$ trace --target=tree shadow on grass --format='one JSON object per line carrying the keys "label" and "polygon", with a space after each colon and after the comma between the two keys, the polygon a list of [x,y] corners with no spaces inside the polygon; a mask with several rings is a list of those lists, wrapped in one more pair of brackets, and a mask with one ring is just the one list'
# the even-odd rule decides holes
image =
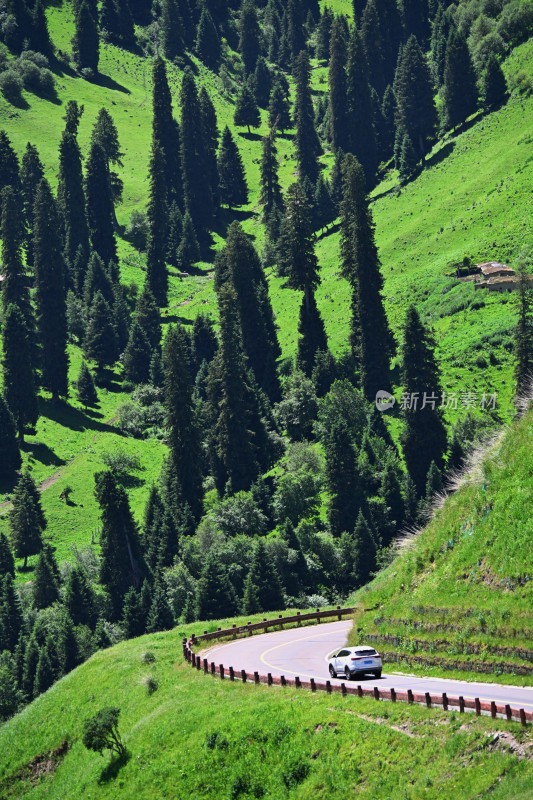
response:
{"label": "tree shadow on grass", "polygon": [[116,778],[123,766],[127,764],[131,757],[129,752],[127,750],[123,755],[113,758],[102,771],[98,779],[99,784],[107,783]]}
{"label": "tree shadow on grass", "polygon": [[425,167],[430,167],[440,163],[452,153],[454,149],[456,144],[456,139],[450,141],[434,154],[425,159]]}
{"label": "tree shadow on grass", "polygon": [[249,141],[261,141],[263,137],[261,134],[245,131],[247,132],[239,132],[239,136]]}
{"label": "tree shadow on grass", "polygon": [[21,447],[23,451],[31,455],[31,457],[45,466],[50,466],[59,467],[65,464],[67,462],[58,456],[49,446],[41,442],[31,442],[25,441]]}
{"label": "tree shadow on grass", "polygon": [[97,421],[85,414],[80,410],[71,406],[66,403],[54,403],[50,400],[45,399],[41,399],[40,404],[42,415],[49,419],[58,423],[74,431],[92,430],[96,432],[112,432],[118,436],[124,435],[120,430],[112,426]]}
{"label": "tree shadow on grass", "polygon": [[109,76],[98,73],[98,74],[93,77],[90,82],[101,87],[115,91],[118,91],[127,94],[131,94],[130,90],[126,87],[120,84]]}

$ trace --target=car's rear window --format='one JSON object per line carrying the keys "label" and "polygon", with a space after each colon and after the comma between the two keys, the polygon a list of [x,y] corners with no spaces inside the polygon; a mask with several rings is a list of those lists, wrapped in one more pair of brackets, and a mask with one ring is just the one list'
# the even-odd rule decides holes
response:
{"label": "car's rear window", "polygon": [[376,651],[373,649],[369,648],[366,648],[362,649],[357,649],[353,652],[357,655],[372,656],[377,655]]}

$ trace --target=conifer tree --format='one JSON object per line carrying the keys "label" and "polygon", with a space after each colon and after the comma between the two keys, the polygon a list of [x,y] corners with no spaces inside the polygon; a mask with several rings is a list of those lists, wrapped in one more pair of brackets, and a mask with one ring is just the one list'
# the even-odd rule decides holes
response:
{"label": "conifer tree", "polygon": [[[75,133],[65,130],[62,137],[59,149],[58,205],[63,221],[66,260],[72,267],[76,261],[83,267],[77,275],[78,282],[74,289],[79,294],[82,288],[84,279],[84,273],[89,255],[89,233],[86,215],[86,206],[81,161],[81,154]],[[77,258],[81,249],[81,259]]]}
{"label": "conifer tree", "polygon": [[[15,564],[7,536],[2,532],[0,535],[0,580],[2,580],[5,575],[10,574],[14,579],[15,575]],[[0,596],[2,591],[0,588]]]}
{"label": "conifer tree", "polygon": [[228,576],[227,569],[214,551],[210,550],[207,554],[201,574],[197,584],[195,603],[195,615],[197,619],[205,620],[218,619],[234,615],[237,610],[237,603],[234,591]]}
{"label": "conifer tree", "polygon": [[102,529],[100,538],[101,548],[100,582],[108,592],[112,607],[113,619],[121,619],[124,596],[130,587],[138,588],[141,584],[144,568],[137,528],[133,518],[125,490],[118,484],[115,476],[109,471],[95,474],[95,495],[101,510]]}
{"label": "conifer tree", "polygon": [[123,614],[121,622],[125,635],[127,639],[138,637],[145,633],[145,622],[141,604],[141,599],[139,594],[132,586],[125,595],[123,609]]}
{"label": "conifer tree", "polygon": [[0,134],[0,193],[8,186],[14,189],[17,195],[21,187],[20,181],[19,166],[18,158],[14,149],[5,131],[1,129]]}
{"label": "conifer tree", "polygon": [[[189,345],[184,328],[180,327],[170,329],[166,337],[163,352],[164,378],[164,394],[167,424],[169,429],[169,441],[172,469],[178,492],[180,507],[187,504],[195,520],[199,519],[203,511],[202,502],[203,493],[202,482],[200,439],[196,423],[193,401],[193,385],[190,370]],[[172,511],[177,512],[177,508]]]}
{"label": "conifer tree", "polygon": [[177,254],[178,264],[183,271],[189,271],[195,263],[200,260],[200,249],[196,232],[190,213],[187,211],[184,216],[183,221],[183,227],[181,239]]}
{"label": "conifer tree", "polygon": [[368,73],[368,80],[371,86],[376,89],[380,97],[382,96],[386,85],[385,68],[385,44],[383,40],[381,25],[375,0],[368,0],[365,6],[361,20],[360,33],[366,57]]}
{"label": "conifer tree", "polygon": [[398,167],[400,179],[404,182],[410,179],[415,173],[418,159],[411,138],[407,132],[404,132],[403,138],[399,155],[399,167]]}
{"label": "conifer tree", "polygon": [[[14,418],[3,395],[0,393],[0,477],[7,478],[13,475],[14,471],[20,468],[22,462],[18,443],[16,437],[16,430]],[[2,575],[1,554],[0,555],[0,576]]]}
{"label": "conifer tree", "polygon": [[432,26],[431,43],[431,60],[437,86],[442,86],[444,79],[444,73],[447,42],[450,34],[451,29],[455,27],[453,19],[451,15],[443,5],[439,4],[437,10]]}
{"label": "conifer tree", "polygon": [[160,313],[157,304],[146,282],[143,290],[137,302],[133,319],[142,327],[149,341],[152,351],[160,348],[162,334]]}
{"label": "conifer tree", "polygon": [[186,208],[190,214],[197,232],[201,234],[208,228],[214,213],[210,171],[205,138],[204,124],[196,84],[191,71],[187,69],[184,73],[180,91],[181,111],[181,157],[183,173],[183,188]]}
{"label": "conifer tree", "polygon": [[[114,203],[118,203],[122,201],[123,183],[118,174],[110,168],[113,166],[123,166],[122,158],[124,154],[121,150],[118,138],[118,132],[112,117],[106,109],[102,108],[99,112],[93,129],[91,139],[101,145],[104,151],[106,158],[107,174],[112,196]],[[115,228],[119,226],[114,216],[114,222]]]}
{"label": "conifer tree", "polygon": [[98,398],[93,378],[91,373],[85,361],[82,362],[76,383],[77,397],[80,403],[82,403],[87,412],[88,407],[93,407],[98,403]]}
{"label": "conifer tree", "polygon": [[65,607],[74,625],[85,625],[94,630],[97,617],[94,592],[86,573],[81,566],[74,566],[71,570],[66,580],[65,587],[64,601]]}
{"label": "conifer tree", "polygon": [[238,48],[244,64],[246,76],[254,72],[261,48],[261,32],[258,21],[257,14],[254,4],[249,0],[243,0],[240,11],[239,22],[239,43]]}
{"label": "conifer tree", "polygon": [[14,583],[13,577],[9,572],[2,577],[0,584],[0,596],[2,600],[0,607],[0,631],[2,631],[2,640],[3,644],[2,648],[12,652],[15,648],[21,632],[23,628],[23,615],[19,596]]}
{"label": "conifer tree", "polygon": [[254,587],[259,605],[259,611],[268,611],[283,610],[285,607],[285,603],[278,573],[273,563],[268,559],[265,548],[264,542],[262,538],[257,538],[255,542],[249,572],[247,577],[246,588],[249,584]]}
{"label": "conifer tree", "polygon": [[16,305],[23,315],[33,345],[34,322],[21,250],[23,235],[20,204],[12,186],[6,186],[2,191],[0,196],[1,208],[0,233],[2,244],[1,248],[3,277],[2,292],[2,305],[4,313],[10,304]]}
{"label": "conifer tree", "polygon": [[428,4],[422,0],[401,0],[400,6],[405,32],[405,37],[408,38],[412,35],[416,37],[422,48],[425,49],[429,35]]}
{"label": "conifer tree", "polygon": [[45,608],[59,600],[59,593],[57,580],[49,560],[48,553],[46,550],[42,550],[38,557],[34,572],[33,585],[33,607],[37,609],[41,609]]}
{"label": "conifer tree", "polygon": [[299,337],[296,365],[307,377],[311,377],[315,364],[317,353],[328,351],[328,342],[324,324],[317,306],[314,292],[310,292],[307,301],[305,295],[300,308],[298,328]]}
{"label": "conifer tree", "polygon": [[156,58],[153,65],[152,82],[153,86],[152,95],[153,118],[152,123],[152,149],[156,141],[163,151],[165,163],[166,196],[162,199],[170,206],[175,202],[183,210],[183,191],[181,153],[181,139],[179,126],[172,114],[172,100],[167,77],[165,62],[160,58]]}
{"label": "conifer tree", "polygon": [[117,254],[113,228],[114,210],[112,193],[108,175],[107,159],[104,149],[97,141],[92,141],[87,162],[85,183],[87,207],[87,216],[92,248],[102,259],[106,265],[117,260]]}
{"label": "conifer tree", "polygon": [[350,132],[348,116],[346,71],[347,57],[345,35],[341,20],[338,16],[333,23],[331,34],[329,69],[328,73],[329,87],[329,111],[330,133],[333,149],[340,147],[345,151],[349,149],[349,140]]}
{"label": "conifer tree", "polygon": [[384,161],[389,159],[392,153],[394,143],[395,131],[394,119],[395,115],[396,101],[391,83],[386,88],[383,98],[381,109],[382,126],[381,127],[381,160]]}
{"label": "conifer tree", "polygon": [[166,167],[163,150],[154,137],[152,144],[152,152],[150,164],[150,191],[148,209],[149,231],[149,238],[147,254],[147,284],[154,298],[159,306],[166,306],[168,301],[168,275],[165,261],[167,246],[167,226],[168,212],[165,173]]}
{"label": "conifer tree", "polygon": [[211,193],[214,213],[220,204],[219,189],[219,178],[217,156],[219,133],[216,112],[214,105],[205,86],[202,86],[199,94],[199,98],[203,139],[204,137],[206,165],[209,178],[209,184]]}
{"label": "conifer tree", "polygon": [[315,128],[314,121],[314,110],[310,90],[310,65],[307,53],[303,50],[297,57],[294,72],[294,76],[296,84],[296,96],[294,110],[294,118],[296,130],[295,139],[295,146],[299,169],[300,180],[303,181],[306,177],[314,185],[318,175],[318,156],[321,152],[321,148]]}
{"label": "conifer tree", "polygon": [[118,10],[116,0],[102,0],[99,18],[99,26],[101,32],[105,31],[109,40],[115,44],[118,44],[120,40],[120,28]]}
{"label": "conifer tree", "polygon": [[34,212],[34,236],[33,240],[38,332],[40,351],[41,380],[43,387],[52,392],[52,399],[57,402],[58,396],[68,396],[68,367],[65,272],[60,235],[59,216],[54,198],[47,180],[43,178],[38,187],[35,199]]}
{"label": "conifer tree", "polygon": [[344,162],[344,194],[341,206],[341,245],[342,275],[349,281],[352,288],[352,349],[356,357],[360,359],[361,385],[366,398],[372,402],[380,389],[386,390],[390,388],[390,359],[394,346],[384,309],[382,296],[383,282],[378,254],[374,239],[374,224],[365,191],[365,177],[361,166],[352,155],[348,153]]}
{"label": "conifer tree", "polygon": [[149,382],[150,362],[152,353],[150,347],[146,334],[137,322],[134,322],[131,329],[128,343],[125,351],[123,360],[124,370],[124,377],[130,382],[135,385],[145,384]]}
{"label": "conifer tree", "polygon": [[439,495],[443,493],[444,489],[443,484],[442,473],[434,461],[432,461],[429,468],[426,484],[425,499],[428,505],[431,503],[435,495]]}
{"label": "conifer tree", "polygon": [[111,310],[103,295],[98,291],[91,306],[87,331],[84,343],[84,352],[86,357],[96,361],[100,370],[104,367],[113,365],[117,357],[117,345]]}
{"label": "conifer tree", "polygon": [[22,687],[25,697],[29,700],[33,698],[33,693],[35,676],[39,659],[40,649],[34,634],[29,639],[24,655],[22,683]]}
{"label": "conifer tree", "polygon": [[288,0],[287,9],[287,39],[290,52],[291,63],[294,65],[298,58],[305,48],[305,35],[303,27],[304,22],[302,6],[300,0]]}
{"label": "conifer tree", "polygon": [[211,15],[207,7],[203,6],[197,31],[196,47],[196,51],[200,60],[209,68],[214,71],[218,70],[221,56],[221,45],[219,36]]}
{"label": "conifer tree", "polygon": [[162,581],[156,581],[153,592],[153,598],[147,620],[146,629],[147,633],[153,633],[160,631],[169,630],[174,627],[174,620]]}
{"label": "conifer tree", "polygon": [[215,333],[213,321],[205,315],[201,313],[196,316],[193,324],[192,343],[192,356],[194,373],[197,373],[204,361],[208,364],[213,360],[218,348],[218,341]]}
{"label": "conifer tree", "polygon": [[74,61],[78,70],[89,69],[96,73],[98,72],[99,54],[99,38],[97,21],[91,10],[87,0],[83,0],[78,6],[75,13],[75,33],[72,41],[72,45]]}
{"label": "conifer tree", "polygon": [[264,58],[261,56],[257,61],[254,73],[253,79],[254,95],[258,106],[264,109],[268,108],[272,84],[272,74]]}
{"label": "conifer tree", "polygon": [[354,571],[357,587],[365,585],[370,579],[372,571],[376,569],[376,545],[369,525],[362,511],[360,509],[354,531],[354,556],[355,566]]}
{"label": "conifer tree", "polygon": [[[381,484],[380,495],[383,499],[390,512],[391,519],[395,522],[396,528],[399,528],[403,523],[405,519],[405,507],[397,472],[392,462],[388,461],[383,472]],[[385,546],[389,542],[384,542]]]}
{"label": "conifer tree", "polygon": [[44,176],[44,169],[36,147],[28,143],[22,158],[20,173],[20,181],[24,213],[27,227],[26,244],[26,262],[28,266],[33,266],[33,208],[38,185]]}
{"label": "conifer tree", "polygon": [[164,378],[162,361],[160,353],[156,350],[154,350],[150,362],[150,383],[157,388],[161,388],[163,385]]}
{"label": "conifer tree", "polygon": [[42,533],[46,527],[46,523],[35,486],[29,473],[27,471],[20,480],[14,490],[12,502],[12,509],[9,516],[9,522],[11,542],[16,558],[24,558],[24,569],[27,569],[27,560],[29,556],[37,555],[43,548]]}
{"label": "conifer tree", "polygon": [[57,676],[54,671],[50,657],[48,644],[53,647],[51,639],[47,639],[46,644],[40,648],[35,675],[33,690],[33,698],[37,697],[51,687]]}
{"label": "conifer tree", "polygon": [[250,570],[246,578],[244,586],[244,592],[242,606],[242,613],[246,615],[257,614],[262,610],[257,586],[253,581],[252,571]]}
{"label": "conifer tree", "polygon": [[317,227],[324,229],[337,217],[335,205],[332,196],[330,184],[324,176],[320,175],[317,182],[316,187],[314,200],[316,209],[316,219]]}
{"label": "conifer tree", "polygon": [[350,37],[347,68],[347,108],[349,135],[349,142],[343,151],[354,154],[364,169],[367,188],[373,187],[375,181],[375,175],[378,164],[376,136],[368,74],[368,61],[359,31],[354,27]]}
{"label": "conifer tree", "polygon": [[126,48],[134,48],[136,44],[134,21],[130,5],[129,0],[116,0],[119,25],[119,40],[121,45]]}
{"label": "conifer tree", "polygon": [[114,297],[112,280],[109,272],[101,258],[97,253],[93,253],[90,258],[85,277],[83,288],[83,298],[86,309],[90,309],[97,293],[100,292],[110,307],[113,303]]}
{"label": "conifer tree", "polygon": [[344,420],[338,420],[333,423],[325,441],[326,471],[327,484],[332,496],[328,510],[328,520],[330,529],[334,536],[339,536],[343,532],[350,532],[354,527],[362,502],[362,492],[361,481],[357,465],[357,460],[350,433]]}
{"label": "conifer tree", "polygon": [[225,261],[229,279],[236,293],[238,310],[244,353],[259,385],[272,400],[278,400],[280,396],[280,389],[275,367],[276,359],[282,354],[277,338],[267,285],[258,254],[238,222],[234,222],[228,230],[225,251]]}
{"label": "conifer tree", "polygon": [[178,0],[164,0],[161,4],[161,10],[160,25],[162,46],[165,57],[171,61],[176,58],[184,55],[185,46],[184,37],[184,28],[185,22],[183,18],[182,11]]}
{"label": "conifer tree", "polygon": [[259,201],[263,206],[263,222],[267,222],[274,208],[283,210],[283,198],[278,176],[278,168],[277,149],[275,141],[275,130],[271,129],[269,133],[262,141],[262,156],[260,168],[260,196]]}
{"label": "conifer tree", "polygon": [[497,108],[504,103],[507,93],[507,84],[506,79],[497,57],[494,53],[490,53],[482,79],[482,95],[483,105],[486,110],[491,110]]}
{"label": "conifer tree", "polygon": [[37,393],[32,362],[31,342],[26,322],[21,312],[17,306],[12,304],[7,307],[4,316],[2,334],[3,356],[2,360],[4,397],[13,416],[20,441],[24,441],[24,428],[28,425],[34,425],[39,417],[37,398]]}
{"label": "conifer tree", "polygon": [[181,241],[183,229],[183,217],[177,203],[174,202],[170,208],[168,218],[168,233],[167,242],[166,261],[176,267],[179,265],[178,256],[178,249]]}
{"label": "conifer tree", "polygon": [[441,393],[439,372],[434,353],[435,343],[431,333],[425,329],[415,307],[411,306],[408,310],[404,331],[402,351],[402,380],[405,394],[409,399],[404,408],[404,430],[402,434],[402,444],[406,467],[420,497],[424,495],[428,471],[433,460],[440,469],[443,465],[443,456],[447,447],[446,434],[440,402]]}
{"label": "conifer tree", "polygon": [[532,306],[533,294],[529,277],[526,273],[525,265],[519,265],[519,278],[516,302],[518,317],[514,333],[515,367],[516,395],[520,396],[529,392],[533,374],[533,325]]}
{"label": "conifer tree", "polygon": [[59,653],[62,673],[66,674],[76,667],[80,661],[80,656],[78,642],[75,635],[73,623],[69,615],[65,612],[61,618],[61,625],[59,633],[58,649]]}
{"label": "conifer tree", "polygon": [[223,133],[218,158],[218,167],[220,194],[221,202],[226,204],[230,210],[235,206],[248,204],[248,188],[245,175],[243,162],[237,146],[227,125]]}
{"label": "conifer tree", "polygon": [[428,65],[424,54],[415,36],[411,35],[402,51],[396,74],[394,89],[397,102],[397,125],[403,126],[411,138],[419,156],[423,162],[429,141],[433,138],[437,122],[437,114],[434,99],[434,92]]}
{"label": "conifer tree", "polygon": [[292,123],[290,107],[290,101],[287,87],[278,74],[273,83],[268,106],[268,119],[271,130],[279,130],[283,134],[286,129],[290,127]]}
{"label": "conifer tree", "polygon": [[315,38],[315,57],[320,61],[325,61],[329,59],[330,55],[330,44],[331,32],[334,20],[334,13],[327,5],[322,12],[316,31]]}
{"label": "conifer tree", "polygon": [[237,126],[246,126],[250,135],[250,126],[255,128],[260,126],[261,120],[260,113],[249,81],[244,81],[236,101],[234,116],[234,124]]}
{"label": "conifer tree", "polygon": [[466,39],[460,30],[454,29],[450,32],[446,48],[443,100],[444,108],[444,120],[447,129],[455,128],[477,110],[478,104],[477,78]]}

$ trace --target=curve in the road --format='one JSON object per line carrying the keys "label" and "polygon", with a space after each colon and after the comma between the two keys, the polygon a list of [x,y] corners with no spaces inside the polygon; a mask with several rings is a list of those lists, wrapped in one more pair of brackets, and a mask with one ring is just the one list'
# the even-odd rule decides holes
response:
{"label": "curve in the road", "polygon": [[[274,632],[237,640],[205,650],[201,655],[209,660],[249,672],[269,672],[274,676],[297,676],[303,679],[313,678],[317,681],[323,681],[329,678],[327,661],[329,654],[341,648],[346,642],[348,633],[352,625],[350,620],[318,625],[314,628],[306,627]],[[410,688],[413,692],[447,693],[472,699],[478,698],[482,701],[509,704],[531,711],[533,707],[533,687],[522,687],[496,684],[461,681],[452,679],[422,677],[390,672],[385,667],[381,680],[373,676],[357,678],[357,682],[362,684],[369,681],[383,689],[393,688],[405,691]],[[333,679],[332,683],[342,683],[341,679]]]}

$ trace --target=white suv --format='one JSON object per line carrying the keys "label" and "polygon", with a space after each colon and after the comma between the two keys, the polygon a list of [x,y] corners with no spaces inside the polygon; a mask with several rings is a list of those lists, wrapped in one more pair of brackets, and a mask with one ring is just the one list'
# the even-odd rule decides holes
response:
{"label": "white suv", "polygon": [[348,680],[354,677],[358,674],[373,673],[376,678],[380,678],[382,674],[382,660],[379,654],[371,647],[360,646],[351,648],[346,647],[340,650],[336,655],[332,655],[329,659],[329,673],[332,678],[342,675]]}

